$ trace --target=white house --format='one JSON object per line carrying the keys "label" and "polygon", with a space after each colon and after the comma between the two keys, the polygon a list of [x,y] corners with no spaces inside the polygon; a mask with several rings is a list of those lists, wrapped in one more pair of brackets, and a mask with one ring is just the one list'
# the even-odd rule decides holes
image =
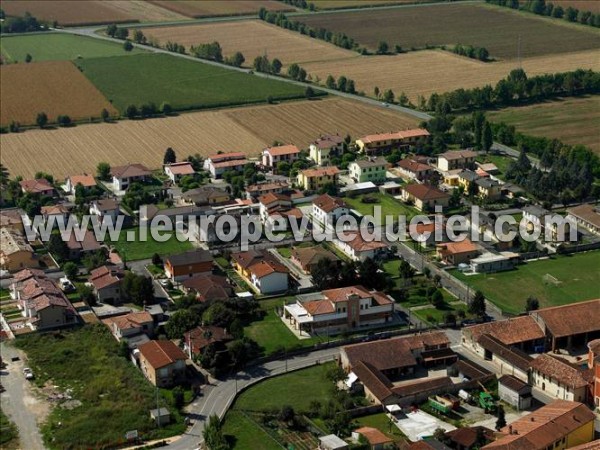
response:
{"label": "white house", "polygon": [[323,135],[309,146],[309,157],[319,165],[324,166],[329,165],[331,156],[339,155],[343,149],[343,143],[344,141],[342,137],[338,135]]}
{"label": "white house", "polygon": [[164,171],[165,173],[173,183],[177,183],[182,177],[195,174],[195,172],[190,162],[185,161],[164,165]]}
{"label": "white house", "polygon": [[151,171],[142,164],[128,164],[128,165],[112,167],[111,170],[113,189],[117,191],[127,190],[131,183],[138,182],[142,182],[151,177]]}
{"label": "white house", "polygon": [[276,146],[264,149],[262,153],[262,165],[268,167],[275,168],[279,162],[286,162],[290,164],[297,160],[299,156],[300,151],[297,146],[289,144],[291,145],[286,145]]}
{"label": "white house", "polygon": [[232,152],[230,153],[226,153],[210,155],[205,159],[203,168],[211,173],[212,178],[220,178],[224,172],[231,171],[242,171],[248,162],[244,153],[240,152]]}
{"label": "white house", "polygon": [[91,175],[84,174],[82,175],[74,175],[70,176],[66,179],[65,188],[66,192],[75,195],[77,186],[80,185],[86,190],[88,190],[97,185],[95,178]]}
{"label": "white house", "polygon": [[334,228],[336,223],[341,217],[349,215],[350,210],[343,200],[339,198],[333,197],[327,194],[323,194],[315,199],[312,204],[312,220],[323,226],[325,228]]}
{"label": "white house", "polygon": [[533,387],[534,398],[536,393],[541,391],[544,395],[563,400],[582,402],[586,402],[586,398],[588,387],[588,382],[583,374],[582,370],[562,359],[548,354],[542,354],[536,358],[531,362],[530,383]]}
{"label": "white house", "polygon": [[360,231],[356,230],[357,231],[349,231],[344,233],[343,239],[334,239],[333,244],[354,261],[364,261],[368,258],[375,259],[379,257],[389,249],[389,244],[375,239],[371,240],[365,240]]}
{"label": "white house", "polygon": [[110,217],[114,222],[120,213],[119,203],[114,199],[99,199],[92,201],[89,211],[91,215],[96,215],[102,220],[106,217]]}
{"label": "white house", "polygon": [[248,267],[250,275],[250,280],[253,285],[261,294],[265,295],[286,292],[289,287],[289,272],[286,267],[271,260],[262,260]]}

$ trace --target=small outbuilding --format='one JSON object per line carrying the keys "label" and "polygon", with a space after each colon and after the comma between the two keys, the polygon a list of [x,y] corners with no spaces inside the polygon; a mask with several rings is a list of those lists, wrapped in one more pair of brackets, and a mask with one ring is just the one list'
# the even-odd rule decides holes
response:
{"label": "small outbuilding", "polygon": [[349,449],[349,444],[338,436],[334,434],[330,434],[325,436],[319,437],[319,450],[345,450]]}
{"label": "small outbuilding", "polygon": [[162,408],[154,409],[150,410],[150,414],[151,420],[155,422],[159,426],[163,426],[168,424],[171,422],[170,413],[167,408],[161,407]]}
{"label": "small outbuilding", "polygon": [[532,397],[532,386],[512,375],[502,375],[498,381],[498,392],[499,398],[519,410],[527,409],[531,407]]}

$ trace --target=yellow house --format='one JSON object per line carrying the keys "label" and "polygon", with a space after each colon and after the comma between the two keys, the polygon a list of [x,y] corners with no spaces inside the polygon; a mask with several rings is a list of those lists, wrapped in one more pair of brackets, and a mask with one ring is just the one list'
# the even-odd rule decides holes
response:
{"label": "yellow house", "polygon": [[12,272],[27,268],[35,268],[40,266],[32,248],[26,240],[25,236],[14,230],[9,228],[0,228],[0,268]]}
{"label": "yellow house", "polygon": [[458,175],[458,185],[463,187],[465,191],[466,192],[467,192],[471,183],[476,182],[479,178],[479,177],[475,172],[467,170],[462,170]]}
{"label": "yellow house", "polygon": [[339,171],[338,167],[325,167],[318,169],[309,169],[299,172],[297,178],[297,185],[307,190],[317,190],[328,184],[337,184]]}
{"label": "yellow house", "polygon": [[344,139],[338,135],[323,135],[309,146],[309,157],[319,165],[322,166],[329,166],[331,154],[336,155],[342,151]]}
{"label": "yellow house", "polygon": [[250,267],[254,264],[264,259],[266,254],[262,251],[252,250],[248,250],[250,251],[235,253],[231,254],[231,263],[235,271],[241,276],[249,279],[251,276]]}
{"label": "yellow house", "polygon": [[490,200],[498,199],[501,195],[501,186],[499,182],[495,180],[488,178],[482,178],[475,181],[478,186],[478,195],[482,198]]}
{"label": "yellow house", "polygon": [[562,400],[557,400],[529,414],[520,418],[500,430],[503,435],[493,442],[484,446],[481,450],[506,450],[515,449],[544,450],[548,449],[563,450],[590,442],[594,439],[594,423],[595,415],[588,407],[581,403]]}

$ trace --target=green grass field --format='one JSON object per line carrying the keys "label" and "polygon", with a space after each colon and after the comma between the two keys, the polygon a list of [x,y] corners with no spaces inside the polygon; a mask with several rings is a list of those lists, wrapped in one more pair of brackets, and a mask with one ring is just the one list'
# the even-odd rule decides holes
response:
{"label": "green grass field", "polygon": [[[354,198],[345,197],[344,200],[350,207],[363,215],[373,215],[375,205],[381,207],[381,220],[375,220],[376,225],[381,225],[384,220],[386,215],[393,215],[396,222],[399,215],[405,215],[407,222],[411,220],[411,218],[418,214],[418,211],[413,208],[402,203],[391,196],[377,192],[361,195]],[[364,203],[360,200],[366,197],[378,199],[376,203]]]}
{"label": "green grass field", "polygon": [[257,424],[250,418],[240,411],[230,410],[225,417],[223,424],[223,433],[230,444],[232,449],[247,450],[245,449],[260,450],[281,450],[282,447],[275,441]]}
{"label": "green grass field", "polygon": [[568,144],[577,145],[575,144],[585,145],[592,149],[595,153],[600,154],[600,140],[598,132],[598,126],[600,122],[600,96],[586,96],[586,97],[562,99],[538,104],[504,109],[487,113],[489,120],[496,122],[504,122],[510,125],[514,125],[519,132],[536,136],[551,138],[556,138]]}
{"label": "green grass field", "polygon": [[506,172],[510,164],[514,159],[508,156],[490,154],[486,155],[482,155],[477,158],[477,161],[483,163],[492,163],[496,165],[499,171],[500,172],[496,175],[503,179],[503,176]]}
{"label": "green grass field", "polygon": [[76,64],[81,68],[83,72],[114,105],[118,109],[122,112],[130,105],[140,105],[151,102],[158,106],[167,101],[176,110],[198,109],[214,107],[266,102],[268,97],[275,99],[288,99],[304,97],[304,89],[282,81],[265,79],[252,75],[209,65],[204,63],[163,54],[142,54],[129,57],[113,57],[77,60]]}
{"label": "green grass field", "polygon": [[41,386],[48,382],[63,389],[72,388],[73,399],[81,401],[81,406],[70,409],[55,407],[41,429],[48,449],[101,448],[116,448],[123,442],[125,432],[137,429],[143,439],[159,438],[182,433],[184,429],[181,417],[173,407],[168,406],[176,423],[157,430],[149,419],[149,410],[156,407],[155,389],[128,360],[118,355],[119,345],[104,325],[98,324],[71,331],[62,331],[59,335],[49,334],[32,334],[16,341],[16,345],[27,353],[29,363],[36,376],[35,383]]}
{"label": "green grass field", "polygon": [[[128,230],[123,230],[119,235],[119,240],[113,244],[117,250],[120,256],[128,261],[147,259],[151,258],[156,253],[165,256],[183,252],[192,249],[193,245],[188,240],[179,242],[174,234],[167,242],[158,242],[153,240],[149,231],[147,241],[138,241],[139,231],[138,227]],[[127,232],[133,232],[135,237],[135,241],[127,241]]]}
{"label": "green grass field", "polygon": [[[524,311],[526,297],[533,296],[538,299],[541,307],[555,306],[593,299],[600,298],[600,287],[598,282],[600,263],[600,251],[595,251],[569,256],[560,256],[554,259],[535,261],[519,266],[515,270],[490,274],[466,276],[456,270],[452,274],[475,289],[479,289],[494,303],[506,312],[516,314]],[[546,284],[543,278],[548,273],[560,281],[560,285]]]}
{"label": "green grass field", "polygon": [[392,424],[390,425],[390,420],[387,415],[383,413],[379,413],[357,418],[355,420],[357,426],[362,427],[364,426],[378,429],[395,442],[408,442],[403,434],[396,425]]}
{"label": "green grass field", "polygon": [[3,36],[0,42],[0,50],[3,58],[8,62],[24,62],[26,55],[29,54],[33,57],[33,61],[58,60],[74,60],[80,58],[92,58],[138,54],[145,52],[136,48],[127,53],[119,44],[88,37],[59,33],[45,33],[39,34],[12,36]]}
{"label": "green grass field", "polygon": [[[467,304],[457,304],[451,305],[446,303],[442,309],[436,309],[435,307],[420,309],[412,310],[411,313],[415,315],[425,322],[429,322],[433,324],[443,323],[445,315],[450,312],[456,316],[457,312],[460,310],[467,312]],[[469,313],[465,315],[469,318]],[[457,316],[457,321],[461,320]]]}

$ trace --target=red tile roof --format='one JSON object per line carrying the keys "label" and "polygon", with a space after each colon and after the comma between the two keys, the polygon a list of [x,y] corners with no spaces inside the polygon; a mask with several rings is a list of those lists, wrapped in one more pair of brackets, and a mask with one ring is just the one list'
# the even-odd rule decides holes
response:
{"label": "red tile roof", "polygon": [[229,152],[231,153],[227,153],[215,154],[207,156],[206,159],[211,161],[212,163],[216,163],[229,160],[238,159],[246,159],[246,154],[242,152]]}
{"label": "red tile roof", "polygon": [[400,338],[394,338],[385,340],[356,344],[343,347],[342,351],[347,355],[350,364],[352,368],[359,362],[368,363],[379,370],[386,370],[404,367],[410,367],[417,364],[416,360],[411,352],[410,346],[406,339]]}
{"label": "red tile roof", "polygon": [[54,189],[50,182],[44,178],[39,179],[31,180],[23,180],[19,182],[20,185],[23,191],[34,194],[50,191]]}
{"label": "red tile roof", "polygon": [[323,149],[327,149],[342,144],[344,138],[338,135],[323,135],[313,143],[318,148]]}
{"label": "red tile roof", "polygon": [[333,166],[317,169],[310,169],[304,170],[300,173],[309,178],[311,177],[328,176],[332,176],[336,175],[341,171],[337,167]]}
{"label": "red tile roof", "polygon": [[369,135],[359,138],[365,144],[369,143],[373,143],[382,141],[393,140],[401,140],[416,137],[423,137],[431,135],[427,130],[418,128],[420,129],[413,129],[394,132],[377,134]]}
{"label": "red tile roof", "polygon": [[356,252],[361,252],[374,250],[379,249],[387,248],[390,246],[386,243],[382,242],[376,240],[368,241],[363,238],[360,231],[349,231],[342,234],[347,237],[344,239],[344,243],[354,250]]}
{"label": "red tile roof", "polygon": [[415,173],[424,171],[433,170],[431,166],[417,162],[413,160],[408,159],[404,159],[398,162],[398,166],[403,169],[407,171]]}
{"label": "red tile roof", "polygon": [[409,184],[403,187],[402,189],[412,196],[422,201],[434,200],[437,199],[448,198],[451,196],[449,194],[438,189],[430,185],[426,184],[419,184],[415,183],[413,184]]}
{"label": "red tile roof", "polygon": [[135,164],[127,164],[129,165],[111,167],[111,176],[118,178],[141,177],[151,175],[151,171],[145,166],[141,164],[137,163]]}
{"label": "red tile roof", "polygon": [[76,187],[77,185],[81,185],[84,187],[92,187],[97,185],[95,178],[91,175],[84,174],[82,175],[74,175],[69,177],[72,186]]}
{"label": "red tile roof", "polygon": [[473,242],[466,238],[464,240],[455,242],[451,242],[439,244],[436,246],[440,252],[444,255],[454,255],[466,253],[470,253],[478,251],[478,247]]}
{"label": "red tile roof", "polygon": [[176,163],[168,164],[167,166],[171,172],[175,175],[191,175],[195,173],[195,171],[192,166],[191,163],[187,162],[180,162]]}
{"label": "red tile roof", "polygon": [[560,306],[546,308],[531,312],[530,314],[542,322],[554,337],[564,337],[578,334],[589,333],[600,331],[600,298],[592,300]]}
{"label": "red tile roof", "polygon": [[520,343],[544,338],[545,334],[534,319],[530,316],[522,316],[504,320],[485,323],[468,327],[464,329],[463,333],[470,334],[476,342],[482,334],[489,334],[497,339],[506,345],[512,345]]}
{"label": "red tile roof", "polygon": [[438,154],[438,158],[443,158],[447,160],[474,158],[477,156],[477,152],[468,150],[458,150],[456,151],[448,151],[439,155]]}
{"label": "red tile roof", "polygon": [[573,389],[584,387],[588,385],[584,372],[573,366],[563,359],[547,354],[542,354],[536,358],[530,363],[530,367],[534,370],[551,378],[551,379],[556,380],[562,384],[570,387]]}
{"label": "red tile roof", "polygon": [[316,206],[327,213],[331,212],[339,208],[347,208],[346,203],[342,199],[335,197],[331,196],[328,194],[322,194],[313,200],[313,205]]}
{"label": "red tile roof", "polygon": [[129,329],[138,328],[145,324],[154,322],[150,313],[146,311],[137,311],[139,312],[134,312],[120,316],[113,317],[102,320],[105,324],[112,328],[113,324],[118,330],[125,330]]}
{"label": "red tile roof", "polygon": [[221,342],[226,342],[234,339],[225,328],[213,326],[202,326],[192,329],[184,334],[184,340],[188,346],[191,344],[191,349],[193,354],[200,354],[204,348],[211,344]]}
{"label": "red tile roof", "polygon": [[384,433],[379,430],[375,428],[369,427],[362,427],[353,431],[361,435],[368,441],[370,445],[374,446],[377,445],[381,445],[393,442],[393,440],[385,435]]}
{"label": "red tile roof", "polygon": [[262,260],[254,264],[247,269],[258,278],[262,278],[273,273],[284,273],[286,274],[290,272],[285,266],[275,261],[271,260]]}
{"label": "red tile roof", "polygon": [[300,152],[300,151],[297,146],[292,144],[287,144],[289,145],[284,145],[272,147],[271,147],[264,150],[273,156],[279,156],[283,155],[296,154]]}
{"label": "red tile roof", "polygon": [[161,341],[152,340],[139,346],[138,349],[151,366],[156,370],[174,363],[180,360],[186,360],[187,358],[186,354],[177,346],[172,341],[166,340],[159,340]]}

